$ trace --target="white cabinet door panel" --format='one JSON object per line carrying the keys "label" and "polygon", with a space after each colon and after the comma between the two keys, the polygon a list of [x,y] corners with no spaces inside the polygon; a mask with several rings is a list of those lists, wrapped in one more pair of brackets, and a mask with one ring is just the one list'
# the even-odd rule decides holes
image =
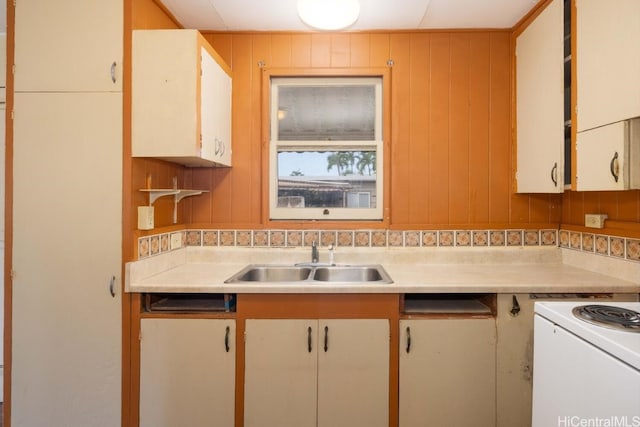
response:
{"label": "white cabinet door panel", "polygon": [[563,4],[561,0],[553,0],[540,14],[516,39],[516,76],[517,130],[517,191],[521,193],[558,193],[564,191],[564,80],[563,25]]}
{"label": "white cabinet door panel", "polygon": [[[577,190],[582,191],[592,191],[623,190],[629,187],[629,159],[628,126],[624,121],[613,124],[578,133],[576,138],[577,158]],[[640,167],[637,163],[634,167]]]}
{"label": "white cabinet door panel", "polygon": [[245,330],[245,370],[244,427],[253,427],[277,426],[282,427],[316,427],[317,413],[317,320],[305,320],[247,319]]}
{"label": "white cabinet door panel", "polygon": [[640,116],[640,0],[576,0],[577,92],[577,132]]}
{"label": "white cabinet door panel", "polygon": [[350,319],[348,320],[320,320],[319,325],[320,345],[318,349],[318,427],[350,427],[358,425],[370,427],[385,427],[389,425],[389,322],[385,319]]}
{"label": "white cabinet door panel", "polygon": [[495,427],[496,422],[495,403],[495,348],[496,340],[495,319],[435,319],[400,320],[399,393],[399,427],[443,426],[452,427]]}
{"label": "white cabinet door panel", "polygon": [[[223,319],[143,319],[141,322],[140,427],[208,426],[234,427],[235,377],[235,320]],[[225,343],[225,336],[228,337],[228,351]]]}
{"label": "white cabinet door panel", "polygon": [[[121,93],[16,93],[14,106],[13,201],[13,237],[12,326],[11,416],[13,426],[120,426],[121,396],[121,322],[120,273],[122,265],[122,99]],[[115,297],[110,296],[111,277],[115,278]]]}
{"label": "white cabinet door panel", "polygon": [[[122,91],[123,11],[123,2],[116,0],[90,1],[83,0],[17,0],[15,10],[15,91]],[[115,84],[112,80],[111,67],[115,63]]]}

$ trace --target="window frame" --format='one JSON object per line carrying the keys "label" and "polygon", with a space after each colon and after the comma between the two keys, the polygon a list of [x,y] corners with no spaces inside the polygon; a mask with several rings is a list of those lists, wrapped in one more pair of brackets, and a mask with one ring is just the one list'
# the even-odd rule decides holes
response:
{"label": "window frame", "polygon": [[[269,124],[267,132],[268,142],[268,207],[267,216],[269,220],[296,220],[329,221],[333,220],[364,221],[382,221],[385,210],[385,138],[386,134],[385,89],[385,75],[377,74],[362,74],[344,75],[340,74],[268,75],[265,81],[267,85],[267,120]],[[376,151],[376,208],[289,208],[277,206],[278,194],[278,153],[284,151]],[[300,141],[278,140],[278,102],[277,89],[279,85],[342,84],[347,83],[351,84],[374,85],[375,91],[375,135],[372,141],[331,141],[330,146],[324,141]]]}

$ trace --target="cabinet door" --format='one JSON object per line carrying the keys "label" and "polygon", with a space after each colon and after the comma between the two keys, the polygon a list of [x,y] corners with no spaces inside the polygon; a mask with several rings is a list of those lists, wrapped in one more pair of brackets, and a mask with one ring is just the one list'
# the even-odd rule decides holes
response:
{"label": "cabinet door", "polygon": [[[122,94],[116,93],[15,93],[14,106],[13,198],[12,333],[11,408],[12,426],[112,426],[120,422],[121,400],[121,320],[120,273],[122,265]],[[114,297],[110,293],[110,283],[114,281]]]}
{"label": "cabinet door", "polygon": [[[602,190],[624,190],[630,188],[630,167],[631,167],[629,146],[629,123],[624,121],[578,133],[576,139],[577,163],[577,190],[581,191]],[[640,166],[636,160],[635,168]]]}
{"label": "cabinet door", "polygon": [[[15,10],[15,91],[122,91],[123,14],[123,2],[116,0],[93,1],[79,0],[17,0]],[[115,62],[115,83],[112,79],[112,66]]]}
{"label": "cabinet door", "polygon": [[221,165],[231,166],[232,160],[231,118],[232,100],[232,78],[219,66],[215,69],[216,75],[216,87],[217,87],[215,120],[216,124],[216,133],[218,141],[216,160]]}
{"label": "cabinet door", "polygon": [[220,148],[217,135],[219,107],[218,102],[220,91],[217,82],[217,74],[216,72],[219,67],[215,61],[209,54],[203,46],[200,53],[201,58],[200,101],[201,151],[202,158],[217,162]]}
{"label": "cabinet door", "polygon": [[193,158],[195,163],[200,157],[200,133],[199,102],[200,73],[199,60],[200,52],[197,42],[196,32],[191,30],[137,30],[133,32],[132,62],[132,157],[154,157],[178,160],[183,157],[188,159]]}
{"label": "cabinet door", "polygon": [[358,425],[370,427],[385,427],[389,425],[389,321],[385,319],[355,319],[353,320],[320,320],[319,325],[320,343],[318,350],[318,427],[350,427]]}
{"label": "cabinet door", "polygon": [[564,63],[563,40],[563,0],[553,0],[516,39],[516,93],[517,115],[517,191],[523,193],[559,193],[564,191]]}
{"label": "cabinet door", "polygon": [[219,165],[231,166],[231,79],[204,47],[200,50],[202,59],[201,66],[202,70],[201,87],[201,113],[202,157],[215,162]]}
{"label": "cabinet door", "polygon": [[235,321],[230,319],[142,319],[141,325],[140,406],[140,427],[207,426],[232,427],[234,423],[235,371]]}
{"label": "cabinet door", "polygon": [[640,35],[640,2],[636,0],[576,0],[576,11],[577,111],[577,132],[640,116],[640,49],[639,45]]}
{"label": "cabinet door", "polygon": [[426,426],[468,427],[472,425],[478,427],[494,427],[496,422],[495,403],[495,320],[491,318],[469,319],[435,319],[400,320],[399,395],[399,427]]}
{"label": "cabinet door", "polygon": [[246,341],[245,346],[244,427],[276,426],[281,427],[315,427],[317,412],[317,320],[296,320],[250,319],[246,321],[245,333]]}

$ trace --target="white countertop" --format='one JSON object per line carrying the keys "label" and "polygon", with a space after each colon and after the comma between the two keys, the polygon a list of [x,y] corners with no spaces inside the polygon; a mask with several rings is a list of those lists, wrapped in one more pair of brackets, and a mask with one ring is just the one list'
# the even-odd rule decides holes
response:
{"label": "white countertop", "polygon": [[[455,250],[421,248],[417,250],[397,249],[362,249],[344,250],[336,253],[336,264],[381,264],[393,280],[391,284],[354,283],[350,285],[312,282],[227,284],[223,282],[249,264],[293,264],[306,261],[308,249],[202,248],[190,247],[127,264],[125,286],[126,292],[207,293],[472,293],[476,292],[491,293],[640,293],[640,264],[610,259],[593,263],[589,258],[605,258],[588,254],[586,259],[575,261],[575,254],[571,254],[572,264],[584,264],[579,267],[563,262],[562,250],[557,248],[510,248]],[[589,266],[603,263],[608,264],[600,269],[622,273],[622,278],[588,270]]]}

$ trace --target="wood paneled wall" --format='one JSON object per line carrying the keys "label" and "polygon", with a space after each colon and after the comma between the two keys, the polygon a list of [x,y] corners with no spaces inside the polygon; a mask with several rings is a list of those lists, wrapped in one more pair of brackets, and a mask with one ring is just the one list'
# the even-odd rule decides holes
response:
{"label": "wood paneled wall", "polygon": [[385,108],[391,108],[391,167],[386,171],[390,184],[390,228],[419,227],[471,227],[480,228],[559,224],[561,215],[560,196],[512,194],[511,109],[511,54],[509,31],[473,31],[468,32],[417,32],[312,34],[306,33],[210,33],[205,36],[233,69],[233,169],[195,169],[191,171],[193,187],[211,189],[211,194],[191,199],[190,223],[206,226],[259,227],[269,225],[262,215],[262,192],[266,171],[262,171],[261,110],[261,71],[259,61],[273,68],[332,68],[385,67],[389,59],[393,59],[391,99],[385,100]]}
{"label": "wood paneled wall", "polygon": [[[562,195],[520,195],[512,193],[514,158],[510,121],[513,113],[512,68],[513,55],[509,31],[435,31],[431,32],[313,33],[208,33],[206,37],[234,71],[233,126],[233,169],[189,169],[151,160],[133,159],[133,218],[137,217],[136,206],[146,203],[135,189],[144,184],[147,174],[151,172],[153,185],[170,184],[170,177],[175,176],[185,185],[211,190],[210,194],[182,200],[179,212],[179,223],[207,227],[261,227],[270,225],[263,215],[263,184],[261,126],[261,73],[257,61],[264,61],[267,67],[308,68],[381,67],[393,58],[391,99],[384,105],[392,111],[391,167],[387,174],[390,184],[390,228],[433,227],[469,227],[480,228],[566,224],[582,226],[585,212],[607,213],[613,221],[640,223],[640,191],[612,192],[567,192]],[[178,28],[178,24],[151,0],[133,0],[132,28]],[[160,227],[171,224],[171,208],[158,203],[155,223]]]}
{"label": "wood paneled wall", "polygon": [[[584,226],[584,215],[588,213],[596,213],[607,214],[608,218],[604,232],[608,234],[624,235],[640,237],[640,190],[630,190],[632,191],[584,192],[568,191],[564,193],[562,201],[562,225]],[[609,227],[621,230],[614,230],[608,231]]]}

